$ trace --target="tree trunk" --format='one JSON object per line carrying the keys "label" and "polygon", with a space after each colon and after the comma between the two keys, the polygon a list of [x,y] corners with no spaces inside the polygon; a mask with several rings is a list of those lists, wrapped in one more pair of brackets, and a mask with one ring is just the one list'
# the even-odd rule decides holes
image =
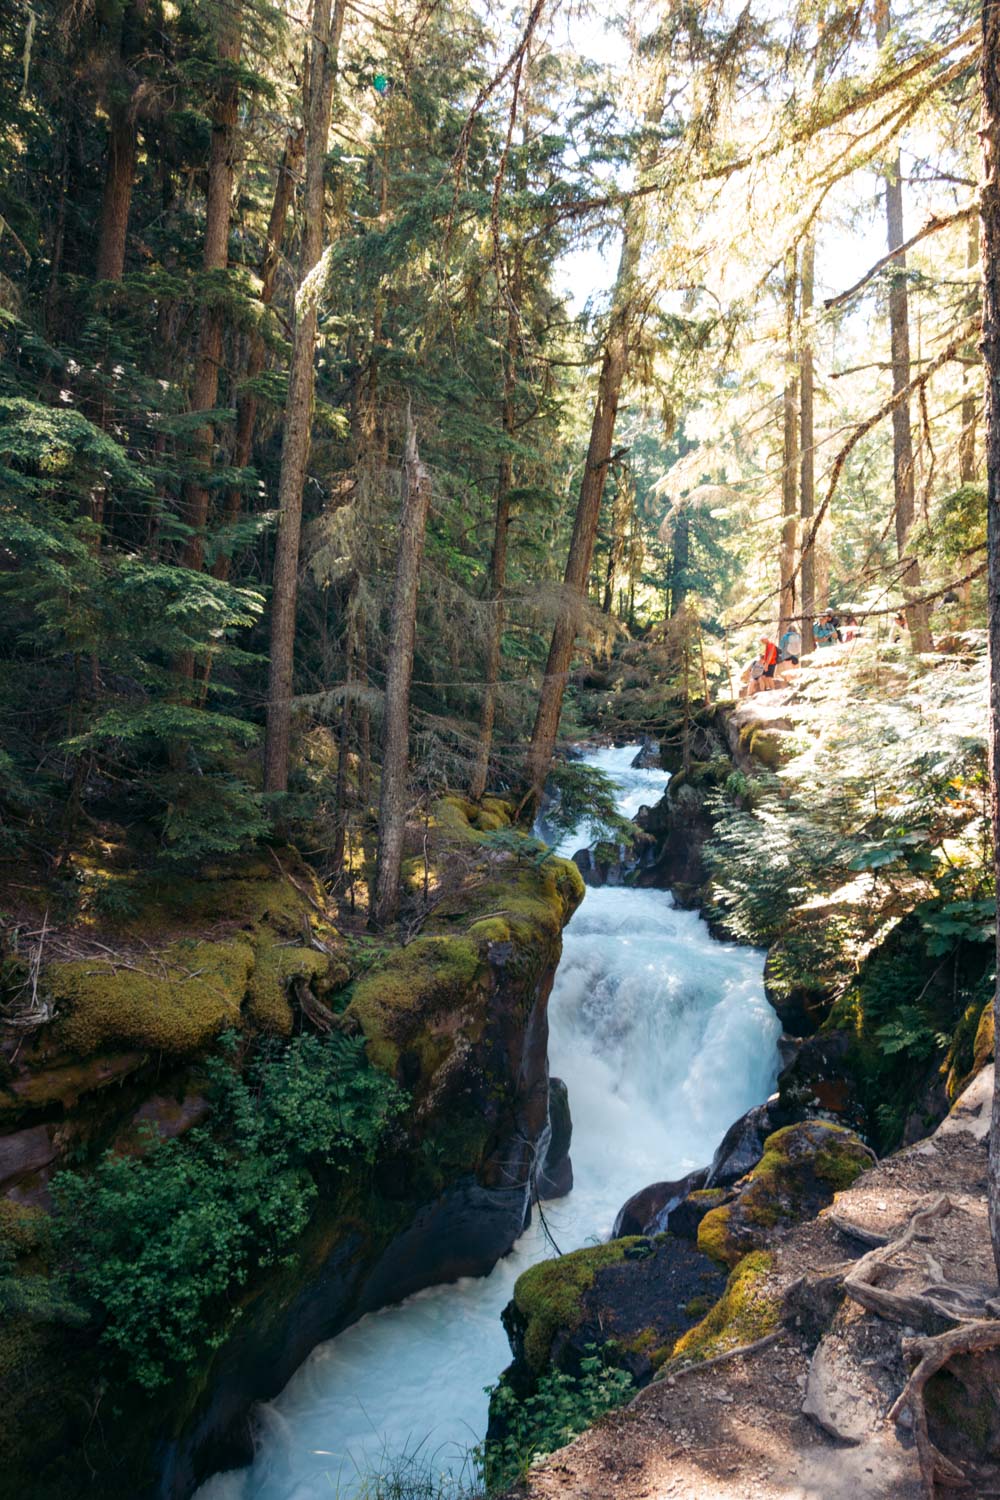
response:
{"label": "tree trunk", "polygon": [[607,615],[611,612],[618,575],[624,558],[628,539],[629,524],[632,506],[632,489],[629,475],[626,470],[620,476],[612,507],[612,518],[611,535],[601,611]]}
{"label": "tree trunk", "polygon": [[100,215],[100,228],[95,272],[97,280],[121,281],[124,269],[127,233],[137,154],[137,130],[131,99],[114,105],[110,115],[107,160]]}
{"label": "tree trunk", "polygon": [[294,641],[303,491],[311,446],[319,288],[312,277],[321,258],[323,241],[324,172],[332,112],[332,96],[346,0],[337,0],[331,24],[331,0],[316,0],[313,16],[306,125],[304,226],[279,483],[279,522],[274,562],[264,784],[268,792],[284,792],[287,788],[291,714],[294,673]]}
{"label": "tree trunk", "polygon": [[[616,276],[589,441],[564,579],[564,600],[555,624],[525,766],[526,792],[520,807],[521,816],[532,816],[542,796],[556,742],[563,700],[571,665],[581,606],[585,601],[604,488],[611,456],[618,405],[628,366],[634,326],[641,316],[638,276],[646,227],[644,198],[632,198],[625,211],[622,249]],[[656,64],[643,117],[647,126],[656,127],[662,118],[665,72],[662,61]]]}
{"label": "tree trunk", "polygon": [[[920,594],[921,584],[919,563],[908,551],[915,510],[915,474],[909,399],[898,403],[892,412],[895,521],[897,553],[901,566],[900,582],[905,599]],[[909,331],[909,310],[905,254],[899,253],[891,260],[889,309],[893,394],[907,388],[911,378]],[[887,248],[891,253],[904,243],[903,205],[900,154],[898,150],[885,179],[887,230]],[[920,653],[933,649],[927,604],[908,604],[906,614],[912,648]],[[888,35],[891,23],[888,0],[881,0],[876,17],[877,38],[881,46]]]}
{"label": "tree trunk", "polygon": [[[615,305],[604,352],[589,443],[564,581],[565,599],[554,627],[526,765],[527,796],[522,810],[530,814],[538,807],[554,751],[561,710],[578,628],[578,612],[585,599],[604,486],[610,458],[619,399],[628,364],[631,299],[630,291]],[[618,282],[630,287],[638,248],[630,246],[627,230]]]}
{"label": "tree trunk", "polygon": [[[207,274],[227,268],[239,99],[238,85],[233,75],[240,59],[242,36],[242,6],[236,2],[220,27],[217,44],[217,61],[227,70],[219,81],[213,107],[202,267]],[[191,403],[191,411],[212,411],[217,404],[224,329],[224,311],[213,298],[207,299],[200,320]],[[200,475],[185,485],[183,519],[189,530],[181,555],[182,566],[201,572],[204,560],[204,532],[209,506],[209,490]],[[213,465],[214,427],[210,422],[196,431],[190,459],[197,470],[207,473]],[[182,677],[192,677],[194,665],[190,652],[178,663]]]}
{"label": "tree trunk", "polygon": [[[288,212],[293,196],[296,176],[303,153],[304,132],[301,128],[289,132],[280,162],[260,271],[261,285],[259,300],[263,307],[269,307],[273,300]],[[250,465],[258,406],[257,396],[248,389],[237,400],[237,420],[232,462],[235,468],[243,469]],[[255,329],[251,335],[245,378],[248,385],[261,375],[266,361],[266,345],[261,333]],[[231,526],[238,520],[242,506],[242,488],[235,486],[228,491],[222,524]],[[216,558],[212,571],[215,578],[228,579],[231,559],[227,553]]]}
{"label": "tree trunk", "polygon": [[143,30],[148,0],[132,0],[122,14],[118,53],[118,67],[124,75],[112,83],[113,99],[109,108],[107,159],[103,189],[95,273],[97,280],[121,281],[124,269],[128,227],[137,156],[136,89],[127,72],[143,46]]}
{"label": "tree trunk", "polygon": [[409,741],[409,705],[412,674],[419,579],[431,490],[430,477],[419,457],[414,426],[408,412],[403,472],[403,503],[389,632],[382,740],[382,775],[379,811],[375,893],[371,911],[372,926],[384,928],[395,919],[398,910],[399,888],[407,806],[407,780]]}
{"label": "tree trunk", "polygon": [[[976,431],[981,394],[973,371],[975,367],[967,367],[963,373],[963,396],[961,410],[961,430],[959,438],[959,478],[962,485],[974,483],[976,478]],[[958,585],[960,606],[957,624],[959,630],[968,630],[971,598],[972,581],[968,580]],[[975,268],[979,261],[979,223],[977,219],[971,219],[968,228],[967,255],[966,265],[970,269]]]}
{"label": "tree trunk", "polygon": [[[800,513],[803,537],[810,531],[815,507],[815,459],[813,314],[815,277],[815,239],[810,235],[805,240],[802,253],[800,319],[800,435],[801,457],[800,486]],[[816,562],[814,548],[809,548],[801,559],[801,622],[802,650],[804,654],[814,651],[813,621],[816,615]]]}
{"label": "tree trunk", "polygon": [[796,581],[795,572],[797,539],[799,459],[798,428],[799,424],[798,401],[799,392],[795,342],[797,287],[797,251],[793,248],[786,257],[785,281],[786,341],[783,411],[782,526],[780,556],[779,636],[791,626],[796,615]]}
{"label": "tree trunk", "polygon": [[513,476],[513,460],[510,446],[514,441],[516,416],[515,397],[520,331],[521,269],[521,250],[518,246],[514,273],[507,291],[507,334],[503,374],[502,426],[505,444],[499,463],[493,546],[491,556],[489,589],[490,611],[484,669],[484,687],[475,762],[469,788],[471,798],[477,802],[485,793],[492,749],[500,675],[510,513],[510,492]]}
{"label": "tree trunk", "polygon": [[687,576],[690,563],[690,523],[687,509],[680,509],[676,515],[673,526],[671,557],[671,578],[669,614],[670,618],[676,617],[685,606],[688,591]]}
{"label": "tree trunk", "polygon": [[[989,751],[992,823],[994,858],[1000,876],[1000,0],[983,0],[982,105],[980,137],[982,145],[982,195],[983,350],[986,376],[985,409],[988,523],[988,616],[990,653]],[[996,1069],[989,1150],[988,1204],[994,1257],[1000,1274],[1000,1065]],[[994,1024],[1000,1036],[1000,981],[994,998]]]}
{"label": "tree trunk", "polygon": [[[367,812],[371,796],[371,713],[367,702],[362,697],[358,714],[358,743],[359,763],[358,786],[359,799],[363,817]],[[368,686],[367,626],[364,609],[359,605],[356,619],[357,641],[357,680],[363,692]]]}

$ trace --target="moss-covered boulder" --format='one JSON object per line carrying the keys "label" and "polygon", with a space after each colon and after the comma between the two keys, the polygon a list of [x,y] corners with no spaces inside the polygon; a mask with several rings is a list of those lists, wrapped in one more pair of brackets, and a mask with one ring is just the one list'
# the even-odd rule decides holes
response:
{"label": "moss-covered boulder", "polygon": [[509,1376],[515,1387],[524,1390],[551,1367],[576,1376],[591,1349],[600,1349],[607,1361],[627,1370],[642,1385],[671,1354],[677,1339],[702,1317],[724,1288],[724,1275],[690,1243],[663,1234],[652,1239],[637,1235],[582,1249],[530,1268],[519,1279],[503,1317],[515,1360]]}
{"label": "moss-covered boulder", "polygon": [[836,1192],[846,1189],[872,1162],[871,1152],[854,1132],[826,1121],[808,1120],[777,1130],[765,1143],[765,1153],[732,1202],[712,1209],[704,1215],[698,1228],[698,1247],[719,1264],[732,1267],[751,1251],[765,1247],[780,1230],[814,1216],[833,1199]]}

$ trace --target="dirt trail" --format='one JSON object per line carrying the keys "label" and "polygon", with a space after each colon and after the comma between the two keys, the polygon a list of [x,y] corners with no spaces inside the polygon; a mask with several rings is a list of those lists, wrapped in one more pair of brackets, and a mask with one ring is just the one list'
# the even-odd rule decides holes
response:
{"label": "dirt trail", "polygon": [[[891,1237],[938,1194],[947,1194],[952,1210],[933,1221],[881,1284],[901,1293],[933,1280],[948,1279],[996,1292],[985,1209],[986,1159],[992,1068],[981,1073],[937,1133],[874,1166],[817,1219],[793,1228],[774,1248],[773,1288],[785,1298],[784,1332],[779,1341],[754,1353],[661,1379],[640,1393],[634,1402],[535,1467],[524,1488],[525,1500],[816,1500],[920,1500],[923,1495],[914,1447],[906,1429],[887,1422],[887,1413],[906,1380],[907,1369],[899,1342],[911,1332],[842,1298],[840,1276],[872,1246],[837,1224],[855,1226],[870,1236]],[[1000,1468],[965,1464],[973,1497],[1000,1496]]]}

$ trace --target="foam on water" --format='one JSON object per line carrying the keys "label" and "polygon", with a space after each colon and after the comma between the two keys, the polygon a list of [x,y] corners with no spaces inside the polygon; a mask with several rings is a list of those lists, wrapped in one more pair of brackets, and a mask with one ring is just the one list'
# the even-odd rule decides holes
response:
{"label": "foam on water", "polygon": [[[779,1024],[762,991],[763,953],[713,941],[700,917],[676,908],[667,892],[616,887],[590,890],[564,935],[564,952],[550,1002],[550,1071],[567,1081],[573,1118],[574,1192],[545,1208],[546,1222],[562,1251],[608,1237],[618,1210],[630,1195],[652,1181],[676,1177],[707,1163],[732,1120],[767,1096],[774,1082]],[[536,1217],[531,1227],[489,1276],[433,1288],[367,1317],[314,1351],[275,1401],[262,1408],[259,1451],[253,1467],[216,1476],[199,1489],[197,1500],[346,1500],[357,1495],[363,1476],[402,1455],[419,1456],[440,1472],[461,1470],[468,1449],[484,1435],[488,1402],[484,1391],[510,1360],[499,1315],[523,1269],[552,1253]],[[630,769],[637,746],[593,751],[586,760],[614,777],[621,790],[619,805],[628,816],[663,795],[664,772]],[[580,833],[563,841],[559,852],[571,853],[584,842]]]}

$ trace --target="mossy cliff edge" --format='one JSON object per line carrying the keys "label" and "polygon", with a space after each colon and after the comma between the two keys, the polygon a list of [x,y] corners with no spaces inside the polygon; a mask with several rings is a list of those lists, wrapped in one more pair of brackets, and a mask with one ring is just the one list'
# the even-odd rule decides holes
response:
{"label": "mossy cliff edge", "polygon": [[[292,850],[167,885],[137,886],[141,898],[121,921],[51,926],[35,990],[44,1005],[42,1024],[7,1032],[0,1055],[0,1281],[0,1470],[10,1491],[31,1500],[186,1498],[207,1474],[250,1458],[249,1407],[277,1392],[316,1343],[335,1334],[364,1313],[440,1280],[487,1271],[520,1234],[530,1209],[533,1175],[548,1141],[547,1002],[561,947],[561,932],[584,893],[576,867],[521,846],[502,802],[476,807],[450,797],[438,805],[428,844],[431,870],[460,863],[467,877],[426,916],[418,936],[405,947],[337,933],[314,875]],[[130,1378],[120,1358],[108,1358],[108,1311],[70,1298],[52,1223],[52,1183],[67,1164],[85,1178],[103,1156],[149,1162],[163,1140],[180,1163],[216,1130],[220,1113],[211,1078],[221,1065],[253,1082],[262,1059],[277,1065],[305,1041],[316,1050],[340,1034],[365,1051],[374,1076],[389,1077],[405,1107],[369,1158],[296,1157],[308,1187],[304,1225],[278,1254],[249,1255],[247,1272],[206,1307],[205,1352],[150,1393]]]}

